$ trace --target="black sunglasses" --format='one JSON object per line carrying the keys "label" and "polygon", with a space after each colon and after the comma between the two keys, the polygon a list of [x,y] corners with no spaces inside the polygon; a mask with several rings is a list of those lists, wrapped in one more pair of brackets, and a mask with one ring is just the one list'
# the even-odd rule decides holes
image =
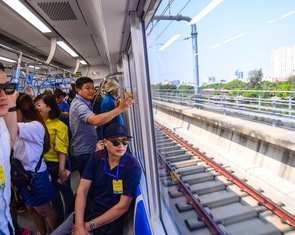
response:
{"label": "black sunglasses", "polygon": [[16,83],[10,83],[6,82],[8,83],[0,84],[0,93],[2,90],[3,89],[6,95],[10,95],[14,93],[16,89]]}
{"label": "black sunglasses", "polygon": [[106,139],[111,142],[112,142],[113,146],[118,147],[120,144],[121,143],[125,146],[129,144],[129,140],[124,139],[122,140],[114,140]]}

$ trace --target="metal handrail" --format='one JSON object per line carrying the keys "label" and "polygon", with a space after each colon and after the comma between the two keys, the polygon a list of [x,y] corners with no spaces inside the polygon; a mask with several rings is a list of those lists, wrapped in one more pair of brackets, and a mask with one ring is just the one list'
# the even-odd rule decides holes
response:
{"label": "metal handrail", "polygon": [[[152,95],[153,99],[155,99],[185,104],[192,106],[213,106],[225,109],[237,109],[241,110],[259,112],[274,115],[276,115],[295,118],[295,101],[293,97],[295,96],[295,91],[260,91],[238,90],[230,90],[231,94],[236,93],[236,96],[229,96],[226,92],[218,91],[222,94],[216,95],[212,94],[212,90],[206,94],[201,94],[200,96],[196,97],[193,90],[164,90],[152,89]],[[240,96],[244,92],[248,92],[257,93],[257,98],[252,98]],[[286,99],[281,99],[273,95],[278,93],[287,93],[289,97]],[[272,98],[263,98],[262,95],[264,93],[272,94]]]}

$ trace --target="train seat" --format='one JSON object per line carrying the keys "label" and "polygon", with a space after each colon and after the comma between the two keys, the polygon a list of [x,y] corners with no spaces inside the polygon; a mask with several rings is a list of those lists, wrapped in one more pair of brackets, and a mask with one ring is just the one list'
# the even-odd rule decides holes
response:
{"label": "train seat", "polygon": [[139,183],[136,189],[135,201],[134,210],[134,218],[133,223],[134,221],[134,227],[133,227],[135,235],[150,235],[154,234],[152,232],[150,221],[145,204],[141,188]]}

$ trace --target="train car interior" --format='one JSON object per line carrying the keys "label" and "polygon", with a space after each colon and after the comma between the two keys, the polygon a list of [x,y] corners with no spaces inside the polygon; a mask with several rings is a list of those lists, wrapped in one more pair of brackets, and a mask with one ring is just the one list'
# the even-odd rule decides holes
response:
{"label": "train car interior", "polygon": [[[157,206],[151,206],[148,201],[148,197],[153,198],[158,198],[152,179],[149,183],[151,188],[147,190],[145,178],[150,178],[149,173],[145,170],[144,157],[148,161],[155,162],[155,152],[153,148],[153,132],[151,114],[151,107],[149,101],[148,81],[146,77],[143,41],[143,35],[144,31],[143,20],[149,21],[159,2],[155,1],[124,0],[120,1],[106,0],[98,1],[94,0],[46,1],[36,1],[0,0],[1,29],[0,44],[0,59],[6,67],[5,71],[10,80],[18,84],[18,91],[23,92],[29,89],[36,95],[43,92],[47,88],[52,88],[58,86],[65,91],[69,91],[72,82],[79,76],[90,76],[98,86],[104,79],[115,78],[120,82],[122,92],[127,88],[131,88],[136,105],[125,115],[129,117],[127,125],[134,137],[134,142],[132,146],[135,155],[141,159],[143,169],[148,175],[142,177],[143,190],[138,191],[139,204],[137,212],[134,216],[140,221],[139,217],[145,214],[147,220],[151,218],[149,210],[159,215]],[[159,217],[152,222],[159,225],[158,234],[164,233]],[[136,227],[135,235],[144,227]],[[142,199],[145,198],[147,207],[143,207]],[[150,114],[143,117],[140,113]],[[143,208],[148,209],[144,214]],[[155,175],[151,178],[156,179]]]}
{"label": "train car interior", "polygon": [[[178,85],[182,79],[187,86],[193,85],[193,93],[188,97],[194,99],[200,95],[200,79],[211,76],[215,70],[225,71],[228,66],[236,66],[236,72],[243,66],[249,65],[249,69],[255,67],[259,60],[265,62],[262,54],[267,53],[270,61],[271,52],[262,50],[263,45],[276,40],[281,42],[275,46],[289,45],[292,30],[284,25],[294,20],[294,10],[288,13],[288,9],[295,9],[294,2],[285,0],[286,6],[275,1],[270,1],[270,9],[264,4],[266,0],[252,1],[221,0],[84,0],[0,0],[0,60],[5,66],[5,71],[10,81],[16,83],[19,92],[30,92],[34,97],[48,88],[54,90],[59,88],[68,93],[76,79],[81,76],[91,77],[96,87],[112,77],[120,83],[121,98],[125,96],[125,92],[131,92],[133,99],[133,107],[123,114],[126,126],[133,137],[130,144],[130,148],[134,156],[139,160],[142,170],[142,176],[135,196],[133,209],[125,234],[170,234],[230,234],[231,224],[235,222],[235,215],[228,227],[222,224],[225,220],[220,219],[216,222],[222,228],[208,228],[204,225],[205,221],[196,208],[200,197],[188,192],[189,197],[180,202],[180,195],[188,184],[189,178],[182,186],[176,183],[176,172],[178,168],[191,168],[190,163],[200,161],[190,159],[183,163],[176,163],[173,153],[176,144],[167,144],[158,130],[164,131],[170,123],[174,131],[178,128],[190,129],[191,124],[185,119],[170,118],[163,126],[156,124],[162,118],[157,115],[160,109],[155,110],[152,91],[161,84],[170,85],[169,80]],[[156,146],[166,153],[172,155],[165,160],[160,160],[160,153]],[[181,148],[178,155],[191,158],[191,152],[185,154]],[[211,224],[212,214],[204,212]],[[242,65],[236,64],[237,59],[243,59]],[[242,46],[235,44],[239,40],[243,42]],[[202,110],[192,101],[191,105]],[[171,107],[169,112],[173,112],[177,108]],[[216,72],[214,79],[222,74]],[[170,185],[174,188],[173,192],[169,189]],[[205,211],[210,211],[206,205]],[[180,213],[185,217],[180,219]]]}

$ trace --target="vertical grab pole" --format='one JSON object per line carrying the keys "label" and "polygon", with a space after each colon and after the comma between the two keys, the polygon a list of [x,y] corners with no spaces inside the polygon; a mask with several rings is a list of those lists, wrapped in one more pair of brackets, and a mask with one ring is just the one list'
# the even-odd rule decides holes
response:
{"label": "vertical grab pole", "polygon": [[18,92],[19,81],[21,70],[21,64],[22,52],[19,52],[18,57],[18,62],[16,70],[15,80],[14,81],[16,84],[16,89]]}

